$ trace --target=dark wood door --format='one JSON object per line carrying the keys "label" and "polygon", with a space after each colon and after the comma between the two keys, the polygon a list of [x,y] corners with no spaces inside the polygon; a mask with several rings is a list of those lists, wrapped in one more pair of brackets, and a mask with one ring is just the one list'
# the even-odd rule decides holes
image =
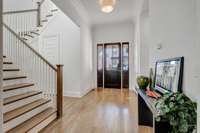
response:
{"label": "dark wood door", "polygon": [[122,43],[116,43],[102,44],[98,44],[97,47],[97,85],[98,87],[111,88],[129,88],[129,44],[128,42],[124,42]]}
{"label": "dark wood door", "polygon": [[107,88],[121,88],[121,44],[119,43],[114,43],[110,44],[105,44],[104,47],[104,87]]}

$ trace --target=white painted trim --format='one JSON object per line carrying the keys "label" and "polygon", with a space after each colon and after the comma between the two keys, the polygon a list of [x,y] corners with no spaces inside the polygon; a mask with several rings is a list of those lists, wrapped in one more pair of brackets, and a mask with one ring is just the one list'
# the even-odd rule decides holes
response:
{"label": "white painted trim", "polygon": [[80,98],[81,97],[80,92],[70,91],[64,91],[63,96],[72,97]]}
{"label": "white painted trim", "polygon": [[81,92],[69,91],[64,91],[63,96],[71,97],[80,98],[86,95],[91,91],[94,89],[92,88],[88,88],[90,89],[87,89]]}
{"label": "white painted trim", "polygon": [[[56,54],[57,57],[56,58],[57,62],[56,63],[52,62],[51,62],[53,65],[60,64],[61,58],[60,60],[61,54],[60,50],[61,40],[61,35],[59,34],[49,34],[47,35],[42,35],[42,37],[40,37],[39,44],[40,44],[39,47],[39,51],[40,53],[44,53],[45,49],[46,50],[44,46],[44,40],[48,38],[55,37],[56,38],[58,42],[57,43],[59,44],[56,45],[57,47],[56,51],[57,49],[57,56]],[[42,55],[46,56],[45,54]],[[49,59],[47,57],[45,58]]]}
{"label": "white painted trim", "polygon": [[90,89],[85,90],[81,93],[81,97],[85,96],[86,95],[94,89],[92,88],[88,88]]}

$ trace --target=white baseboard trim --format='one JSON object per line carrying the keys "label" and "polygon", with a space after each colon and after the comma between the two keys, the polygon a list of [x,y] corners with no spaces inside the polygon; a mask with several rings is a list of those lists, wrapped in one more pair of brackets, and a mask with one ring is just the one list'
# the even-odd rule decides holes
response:
{"label": "white baseboard trim", "polygon": [[88,88],[90,89],[87,89],[81,92],[69,91],[64,91],[63,96],[72,97],[76,98],[80,98],[84,96],[90,92],[90,91],[94,89],[92,88]]}
{"label": "white baseboard trim", "polygon": [[80,98],[81,97],[81,93],[80,92],[70,91],[64,91],[63,96],[71,97]]}
{"label": "white baseboard trim", "polygon": [[83,91],[82,90],[81,97],[82,97],[86,95],[91,91],[94,89],[92,88],[88,88],[90,89],[87,89]]}

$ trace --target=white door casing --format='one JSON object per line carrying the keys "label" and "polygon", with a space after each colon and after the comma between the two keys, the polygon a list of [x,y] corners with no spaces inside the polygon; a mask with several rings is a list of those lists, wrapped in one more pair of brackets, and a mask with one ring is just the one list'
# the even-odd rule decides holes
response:
{"label": "white door casing", "polygon": [[47,36],[43,36],[42,39],[42,44],[40,48],[40,51],[45,58],[51,63],[54,65],[59,64],[60,62],[59,54],[60,52],[59,53],[60,41],[60,36],[58,35],[49,35]]}

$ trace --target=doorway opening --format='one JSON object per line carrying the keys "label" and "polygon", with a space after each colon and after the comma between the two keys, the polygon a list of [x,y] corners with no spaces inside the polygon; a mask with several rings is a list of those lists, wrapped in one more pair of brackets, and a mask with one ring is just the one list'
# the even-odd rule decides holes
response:
{"label": "doorway opening", "polygon": [[112,88],[121,89],[125,88],[128,89],[129,87],[129,42],[124,42],[122,43],[113,43],[97,44],[97,84],[98,88]]}

